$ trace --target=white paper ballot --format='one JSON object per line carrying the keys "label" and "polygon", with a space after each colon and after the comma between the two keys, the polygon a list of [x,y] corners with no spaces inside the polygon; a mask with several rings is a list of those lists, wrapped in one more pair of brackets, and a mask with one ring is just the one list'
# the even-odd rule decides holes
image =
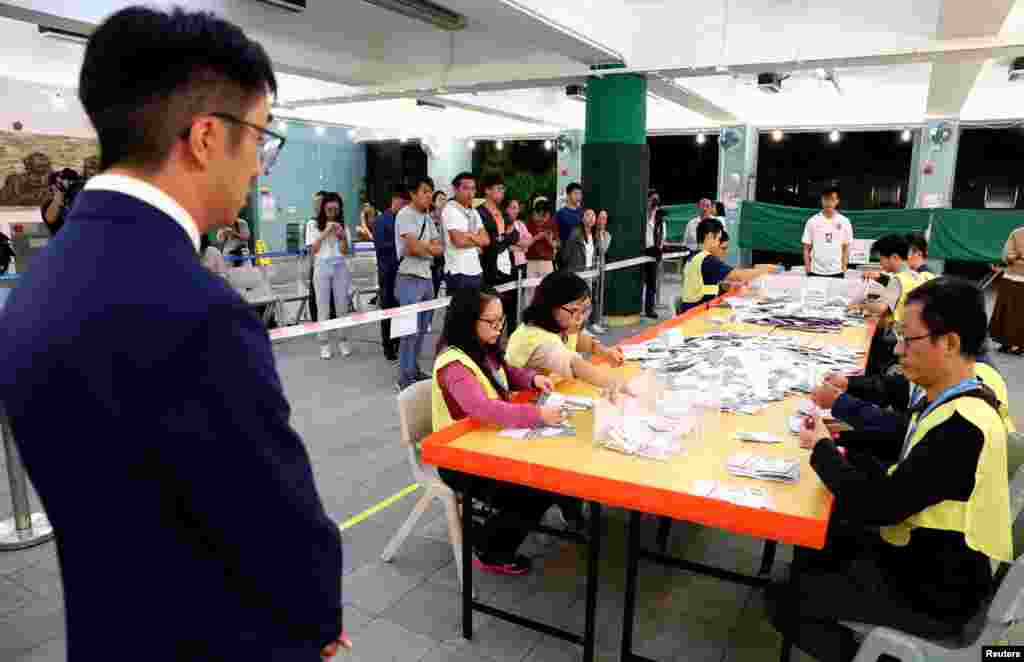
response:
{"label": "white paper ballot", "polygon": [[416,333],[417,329],[417,313],[410,313],[392,318],[390,327],[391,331],[390,334],[392,339],[398,338]]}
{"label": "white paper ballot", "polygon": [[524,439],[531,434],[531,429],[527,428],[509,428],[501,430],[498,434],[499,437],[502,437],[518,439]]}

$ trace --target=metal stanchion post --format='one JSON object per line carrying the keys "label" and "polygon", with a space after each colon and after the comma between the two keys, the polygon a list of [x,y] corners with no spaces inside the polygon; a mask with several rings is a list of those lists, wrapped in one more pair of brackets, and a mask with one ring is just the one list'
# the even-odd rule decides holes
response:
{"label": "metal stanchion post", "polygon": [[0,521],[0,551],[23,549],[44,543],[53,538],[53,529],[44,513],[32,513],[29,500],[27,478],[17,449],[9,422],[4,411],[0,408],[0,432],[5,452],[6,465],[13,505],[14,517]]}
{"label": "metal stanchion post", "polygon": [[595,280],[595,288],[598,294],[597,299],[598,312],[597,319],[597,323],[591,326],[591,330],[596,333],[602,334],[607,332],[606,303],[606,292],[605,288],[606,278],[605,270],[606,256],[604,251],[600,251],[597,264],[598,274]]}
{"label": "metal stanchion post", "polygon": [[664,259],[658,259],[656,266],[656,300],[655,309],[665,309],[669,307],[668,305],[662,302],[664,274]]}
{"label": "metal stanchion post", "polygon": [[522,285],[522,277],[521,270],[517,267],[515,268],[516,276],[516,323],[517,325],[522,323],[522,316],[524,308],[524,289]]}

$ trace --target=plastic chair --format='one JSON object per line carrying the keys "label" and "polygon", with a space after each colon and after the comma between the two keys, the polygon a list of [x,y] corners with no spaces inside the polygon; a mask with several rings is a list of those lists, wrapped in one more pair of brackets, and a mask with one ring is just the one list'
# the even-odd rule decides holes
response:
{"label": "plastic chair", "polygon": [[[982,646],[1005,640],[1009,628],[1024,619],[1024,556],[1018,546],[1015,550],[1017,557],[1013,564],[1005,564],[997,572],[997,580],[1001,577],[992,601],[985,605],[968,625],[961,637],[937,640],[928,640],[889,628],[850,622],[842,623],[865,637],[853,662],[876,662],[881,655],[889,655],[903,662],[975,662],[982,659]],[[1010,485],[1010,506],[1015,530],[1024,523],[1021,513],[1024,508],[1024,467],[1017,469]]]}
{"label": "plastic chair", "polygon": [[383,561],[390,562],[433,501],[437,499],[443,503],[447,517],[449,534],[454,554],[460,585],[462,584],[462,529],[455,492],[442,481],[433,467],[424,466],[420,460],[418,446],[419,442],[432,432],[431,381],[424,380],[413,384],[398,395],[398,404],[401,436],[408,448],[410,464],[415,478],[424,491],[410,515],[387,545],[381,556]]}

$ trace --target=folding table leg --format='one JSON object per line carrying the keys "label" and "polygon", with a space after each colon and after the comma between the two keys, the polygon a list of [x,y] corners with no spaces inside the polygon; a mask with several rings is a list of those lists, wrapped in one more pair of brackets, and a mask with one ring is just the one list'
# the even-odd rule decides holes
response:
{"label": "folding table leg", "polygon": [[625,662],[632,659],[633,635],[636,602],[637,580],[640,545],[641,513],[632,510],[627,535],[627,545],[626,582],[623,632],[620,659]]}
{"label": "folding table leg", "polygon": [[672,518],[663,516],[659,518],[656,542],[658,547],[662,553],[665,553],[667,549],[667,545],[672,524]]}
{"label": "folding table leg", "polygon": [[790,662],[792,651],[800,624],[799,574],[800,570],[799,562],[800,558],[799,550],[794,546],[793,562],[790,567],[790,572],[784,599],[786,604],[778,606],[783,611],[779,617],[783,630],[779,661],[784,662]]}
{"label": "folding table leg", "polygon": [[463,626],[463,637],[468,640],[472,639],[473,629],[473,570],[472,566],[473,552],[472,542],[474,530],[473,511],[473,495],[471,487],[467,487],[463,493],[462,526],[462,604]]}
{"label": "folding table leg", "polygon": [[595,627],[598,584],[598,568],[600,552],[601,530],[601,503],[591,501],[590,506],[589,548],[588,552],[587,581],[585,611],[584,653],[583,658],[584,662],[593,662],[595,653]]}
{"label": "folding table leg", "polygon": [[760,569],[759,570],[759,575],[770,575],[776,555],[777,547],[776,541],[770,540],[766,540],[764,544],[763,552]]}

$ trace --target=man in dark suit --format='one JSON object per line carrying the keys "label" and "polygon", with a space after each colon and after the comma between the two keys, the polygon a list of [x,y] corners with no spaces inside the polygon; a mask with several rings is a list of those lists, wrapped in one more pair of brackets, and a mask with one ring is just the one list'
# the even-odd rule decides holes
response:
{"label": "man in dark suit", "polygon": [[128,8],[107,19],[90,37],[80,77],[79,97],[99,135],[104,172],[88,182],[64,228],[39,255],[8,300],[0,330],[0,392],[28,471],[55,529],[64,585],[69,661],[105,659],[315,661],[344,645],[341,602],[342,550],[339,530],[323,510],[303,443],[289,424],[289,412],[265,330],[234,291],[199,265],[199,234],[234,221],[253,179],[271,165],[284,140],[266,129],[276,80],[265,51],[233,25],[208,14]]}

